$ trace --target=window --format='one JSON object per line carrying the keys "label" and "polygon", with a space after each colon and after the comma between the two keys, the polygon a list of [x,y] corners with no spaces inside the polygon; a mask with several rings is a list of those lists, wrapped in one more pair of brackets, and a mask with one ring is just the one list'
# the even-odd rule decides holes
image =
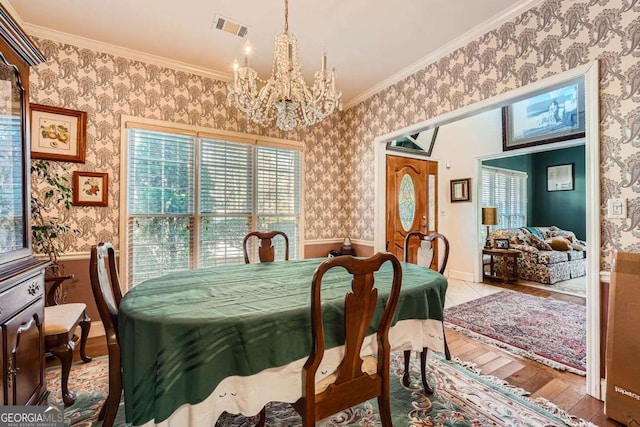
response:
{"label": "window", "polygon": [[[147,126],[127,123],[127,218],[126,243],[128,284],[133,286],[147,279],[176,271],[244,262],[242,244],[243,237],[251,230],[281,230],[288,235],[290,242],[290,259],[298,258],[302,192],[301,188],[302,162],[301,146],[281,144],[221,135],[206,135],[195,132],[175,132],[152,129]],[[279,239],[274,239],[277,257],[284,255],[284,246]]]}
{"label": "window", "polygon": [[498,225],[490,227],[496,229],[516,227],[523,227],[527,225],[527,181],[528,177],[526,173],[512,170],[483,166],[482,169],[482,187],[481,202],[482,206],[496,206],[498,214]]}

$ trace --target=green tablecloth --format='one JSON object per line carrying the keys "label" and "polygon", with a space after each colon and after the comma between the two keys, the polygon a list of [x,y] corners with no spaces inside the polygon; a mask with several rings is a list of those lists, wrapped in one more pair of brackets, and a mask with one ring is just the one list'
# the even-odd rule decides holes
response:
{"label": "green tablecloth", "polygon": [[[181,404],[196,404],[209,396],[221,380],[230,375],[252,375],[270,367],[281,366],[307,356],[311,346],[310,317],[310,285],[314,270],[324,259],[301,260],[215,267],[170,274],[141,283],[125,294],[121,302],[118,318],[123,370],[123,378],[127,422],[139,425],[154,419],[156,423],[166,420]],[[395,320],[414,319],[429,319],[442,320],[447,280],[438,273],[413,264],[402,263],[403,274],[402,289]],[[342,309],[345,293],[350,287],[350,276],[344,269],[336,268],[327,273],[323,281],[323,298],[327,348],[343,344],[342,329]],[[390,288],[392,269],[388,262],[374,276],[380,291],[379,309],[384,305]]]}

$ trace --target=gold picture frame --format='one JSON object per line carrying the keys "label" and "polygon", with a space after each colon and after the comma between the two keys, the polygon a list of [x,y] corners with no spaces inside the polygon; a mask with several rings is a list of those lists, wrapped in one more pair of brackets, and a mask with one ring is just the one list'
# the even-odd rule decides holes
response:
{"label": "gold picture frame", "polygon": [[38,159],[83,163],[85,162],[87,113],[82,111],[38,104],[30,104],[31,134],[31,158]]}
{"label": "gold picture frame", "polygon": [[108,206],[108,173],[73,171],[73,204],[76,206],[91,206],[104,207]]}
{"label": "gold picture frame", "polygon": [[450,181],[451,202],[462,202],[471,201],[470,190],[470,186],[471,178],[466,178],[464,179],[456,179]]}

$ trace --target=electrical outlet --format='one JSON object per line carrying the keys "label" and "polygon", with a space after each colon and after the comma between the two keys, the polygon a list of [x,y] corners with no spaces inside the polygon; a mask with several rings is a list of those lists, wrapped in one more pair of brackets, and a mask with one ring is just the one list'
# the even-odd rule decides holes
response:
{"label": "electrical outlet", "polygon": [[616,198],[614,199],[608,199],[607,208],[607,218],[612,219],[623,219],[627,218],[627,198]]}

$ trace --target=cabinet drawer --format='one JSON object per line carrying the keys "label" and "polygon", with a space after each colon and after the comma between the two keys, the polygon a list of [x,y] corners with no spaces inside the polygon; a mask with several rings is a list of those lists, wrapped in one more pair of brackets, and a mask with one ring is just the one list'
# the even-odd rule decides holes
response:
{"label": "cabinet drawer", "polygon": [[0,293],[0,322],[2,322],[26,306],[43,296],[44,292],[44,281],[43,274],[31,277]]}

